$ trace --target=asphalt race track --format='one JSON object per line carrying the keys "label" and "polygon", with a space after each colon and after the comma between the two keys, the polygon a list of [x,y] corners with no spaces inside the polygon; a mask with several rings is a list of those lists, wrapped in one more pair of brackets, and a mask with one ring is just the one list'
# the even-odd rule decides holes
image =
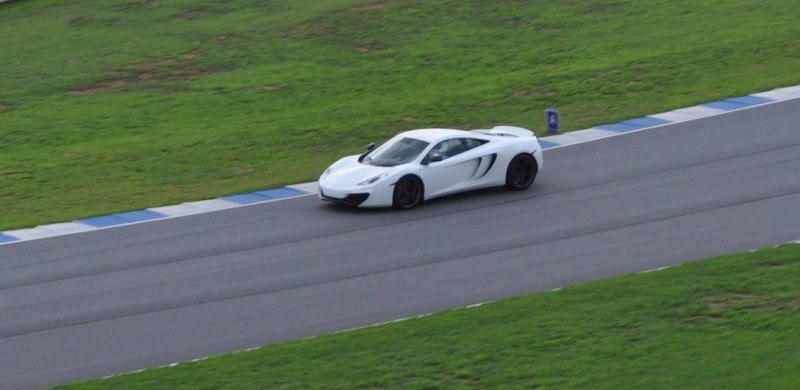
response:
{"label": "asphalt race track", "polygon": [[721,254],[748,250],[800,239],[800,98],[785,102],[546,151],[545,170],[529,192],[490,190],[429,202],[410,212],[354,210],[324,203],[311,196],[186,217],[0,246],[0,388],[33,388],[103,376],[416,315],[628,273],[663,267]]}

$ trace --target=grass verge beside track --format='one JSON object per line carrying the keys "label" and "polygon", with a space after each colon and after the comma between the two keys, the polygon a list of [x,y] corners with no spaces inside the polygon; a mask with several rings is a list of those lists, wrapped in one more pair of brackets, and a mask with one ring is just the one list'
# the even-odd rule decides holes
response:
{"label": "grass verge beside track", "polygon": [[414,319],[276,345],[184,364],[61,387],[65,389],[145,388],[186,389],[211,388],[257,389],[270,388],[521,388],[544,387],[641,388],[800,388],[800,247],[800,243],[694,262],[658,272],[629,275],[486,304],[475,308],[458,309]]}
{"label": "grass verge beside track", "polygon": [[406,129],[433,126],[474,128],[510,123],[542,131],[544,108],[559,108],[569,130],[800,83],[800,33],[796,0],[616,1],[477,1],[253,0],[219,1],[88,0],[82,1],[35,0],[10,3],[0,8],[0,220],[0,230],[245,192],[315,179],[325,166],[340,156],[361,151],[363,145]]}

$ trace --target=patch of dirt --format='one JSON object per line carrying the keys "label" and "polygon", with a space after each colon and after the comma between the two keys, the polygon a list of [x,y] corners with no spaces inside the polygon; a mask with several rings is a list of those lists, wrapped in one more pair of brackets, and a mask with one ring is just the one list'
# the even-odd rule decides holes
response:
{"label": "patch of dirt", "polygon": [[780,306],[776,305],[763,305],[765,306],[761,306],[747,309],[748,312],[753,313],[766,313],[775,312],[779,310],[780,310]]}
{"label": "patch of dirt", "polygon": [[220,1],[220,2],[204,5],[198,7],[190,8],[178,14],[170,16],[171,19],[188,20],[192,20],[211,15],[225,14],[227,12],[226,7],[228,5],[228,1]]}
{"label": "patch of dirt", "polygon": [[625,8],[625,4],[612,2],[597,2],[589,5],[580,12],[583,14],[600,14],[612,12],[617,12]]}
{"label": "patch of dirt", "polygon": [[155,0],[136,0],[128,2],[111,6],[111,9],[115,11],[122,11],[145,10],[154,8],[155,4]]}
{"label": "patch of dirt", "polygon": [[254,86],[247,89],[247,92],[254,93],[256,93],[266,91],[275,91],[280,89],[283,87],[280,85],[265,85],[263,86]]}
{"label": "patch of dirt", "polygon": [[327,30],[322,26],[318,24],[306,23],[298,25],[289,28],[284,32],[291,33],[310,33],[316,35],[323,35],[327,34]]}
{"label": "patch of dirt", "polygon": [[0,105],[0,111],[6,110],[8,107],[7,105],[1,104]]}
{"label": "patch of dirt", "polygon": [[257,171],[258,170],[254,167],[239,167],[235,169],[234,174],[236,176],[241,176],[249,174]]}
{"label": "patch of dirt", "polygon": [[[170,84],[183,81],[188,81],[200,76],[212,74],[222,69],[205,67],[198,64],[194,61],[203,53],[197,49],[183,53],[177,57],[171,56],[165,57],[159,60],[130,64],[111,71],[111,77],[94,85],[71,89],[70,93],[86,95],[98,93],[105,93],[119,91],[138,82],[146,82],[158,84]],[[183,92],[187,89],[168,85],[161,92]]]}
{"label": "patch of dirt", "polygon": [[719,295],[707,297],[703,299],[708,302],[709,308],[715,311],[722,311],[732,305],[753,305],[754,307],[749,308],[748,311],[769,311],[774,310],[773,305],[766,298],[756,294],[726,293]]}
{"label": "patch of dirt", "polygon": [[190,60],[195,58],[201,54],[201,50],[191,50],[189,51],[184,53],[179,57],[186,60]]}
{"label": "patch of dirt", "polygon": [[122,90],[124,86],[128,84],[131,80],[123,78],[121,79],[113,79],[105,81],[97,86],[72,90],[69,92],[73,94],[86,95],[90,95],[98,93],[105,93],[117,91]]}
{"label": "patch of dirt", "polygon": [[759,268],[761,268],[773,270],[781,270],[789,268],[788,266],[784,265],[766,265]]}
{"label": "patch of dirt", "polygon": [[82,15],[76,16],[71,16],[67,18],[67,22],[68,26],[73,27],[80,27],[88,25],[93,23],[94,19],[88,16]]}
{"label": "patch of dirt", "polygon": [[532,99],[530,100],[545,97],[551,97],[556,95],[556,92],[552,91],[541,91],[533,90],[527,89],[529,90],[511,90],[513,96],[519,99],[526,99],[524,100]]}
{"label": "patch of dirt", "polygon": [[534,26],[536,30],[541,32],[550,31],[558,31],[562,30],[560,26],[555,24],[541,23],[535,23]]}
{"label": "patch of dirt", "polygon": [[371,44],[373,45],[368,45],[360,46],[356,47],[356,51],[359,53],[364,54],[372,52],[378,50],[384,49],[385,47],[375,44]]}
{"label": "patch of dirt", "polygon": [[720,311],[724,310],[727,306],[727,303],[717,302],[710,302],[708,307],[715,311]]}
{"label": "patch of dirt", "polygon": [[385,8],[388,4],[388,2],[383,1],[381,2],[377,2],[360,5],[351,7],[346,10],[347,11],[353,12],[374,10],[379,9]]}

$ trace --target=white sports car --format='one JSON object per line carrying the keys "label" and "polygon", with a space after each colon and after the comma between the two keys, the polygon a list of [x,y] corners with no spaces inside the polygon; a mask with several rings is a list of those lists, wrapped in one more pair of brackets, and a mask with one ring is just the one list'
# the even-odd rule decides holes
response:
{"label": "white sports car", "polygon": [[467,131],[446,129],[425,129],[402,132],[376,148],[374,144],[368,145],[366,153],[342,158],[325,170],[318,181],[320,198],[359,207],[392,207],[400,209],[411,209],[425,200],[463,191],[504,185],[511,190],[522,190],[530,187],[543,164],[542,150],[533,132],[519,127],[499,126],[492,129]]}

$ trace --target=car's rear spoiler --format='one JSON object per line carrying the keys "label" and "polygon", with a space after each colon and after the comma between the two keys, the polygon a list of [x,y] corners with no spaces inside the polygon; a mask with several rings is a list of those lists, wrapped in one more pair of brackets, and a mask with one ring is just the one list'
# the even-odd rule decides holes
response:
{"label": "car's rear spoiler", "polygon": [[473,130],[473,131],[485,134],[502,136],[521,137],[533,137],[534,133],[531,131],[523,128],[511,126],[497,126],[493,128],[486,130]]}

